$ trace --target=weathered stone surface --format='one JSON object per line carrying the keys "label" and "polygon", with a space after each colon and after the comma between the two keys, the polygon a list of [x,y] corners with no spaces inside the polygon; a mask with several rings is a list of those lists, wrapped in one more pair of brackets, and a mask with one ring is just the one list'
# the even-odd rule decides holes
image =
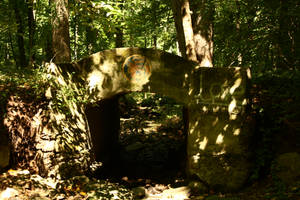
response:
{"label": "weathered stone surface", "polygon": [[251,166],[249,160],[250,152],[248,146],[251,133],[247,121],[248,111],[247,85],[248,79],[247,70],[236,68],[199,68],[193,75],[189,93],[193,99],[189,104],[189,130],[187,150],[188,156],[188,171],[190,175],[195,175],[202,181],[211,187],[221,190],[235,190],[242,186],[248,177]]}
{"label": "weathered stone surface", "polygon": [[[88,101],[88,105],[81,105],[67,100],[68,110],[72,113],[68,118],[66,114],[54,109],[51,103],[49,108],[50,122],[52,125],[49,135],[55,136],[57,145],[59,146],[58,152],[63,152],[76,144],[78,148],[85,150],[87,154],[81,156],[82,160],[81,163],[85,164],[90,162],[88,159],[90,153],[95,154],[95,160],[106,163],[117,146],[116,141],[118,137],[119,121],[117,110],[112,106],[116,106],[112,99],[116,99],[117,95],[134,91],[150,91],[167,95],[176,99],[181,102],[188,102],[188,86],[186,83],[192,68],[195,64],[177,56],[161,51],[149,49],[133,48],[120,48],[118,49],[106,50],[92,55],[76,62],[63,64],[57,64],[51,63],[47,65],[50,77],[56,82],[56,87],[65,87],[78,93],[78,97],[84,96]],[[55,87],[50,87],[46,96],[50,99],[55,100]],[[75,151],[64,156],[66,160],[74,160],[75,158],[69,155],[82,154],[83,151]],[[94,145],[90,145],[89,141],[92,141]],[[68,127],[74,127],[71,131]]]}
{"label": "weathered stone surface", "polygon": [[276,165],[275,164],[276,168],[274,172],[284,183],[288,185],[300,180],[300,157],[299,153],[295,152],[291,152],[289,153],[285,153],[278,156],[275,161]]}
{"label": "weathered stone surface", "polygon": [[[69,72],[72,76],[72,80],[77,83],[88,88],[90,97],[96,102],[102,99],[109,98],[121,93],[144,90],[145,91],[151,91],[169,96],[181,102],[188,102],[188,87],[187,82],[190,78],[192,70],[196,64],[188,61],[178,56],[158,50],[137,48],[120,48],[116,49],[108,50],[96,53],[77,62],[66,64],[59,64],[58,66],[53,64],[48,65],[49,70],[56,74],[62,74],[65,78]],[[128,69],[133,75],[128,76],[124,67],[127,63],[127,59],[134,55],[138,55],[144,59],[146,63],[134,68],[134,66],[139,65],[138,61]],[[143,71],[147,71],[145,76],[141,76],[135,75],[143,72]],[[64,81],[59,81],[63,84],[64,84]]]}
{"label": "weathered stone surface", "polygon": [[10,152],[9,145],[8,136],[5,131],[2,123],[0,126],[0,158],[0,171],[2,167],[3,168],[7,167],[9,164]]}
{"label": "weathered stone surface", "polygon": [[3,168],[7,167],[9,165],[9,161],[10,151],[8,145],[0,145],[0,169]]}

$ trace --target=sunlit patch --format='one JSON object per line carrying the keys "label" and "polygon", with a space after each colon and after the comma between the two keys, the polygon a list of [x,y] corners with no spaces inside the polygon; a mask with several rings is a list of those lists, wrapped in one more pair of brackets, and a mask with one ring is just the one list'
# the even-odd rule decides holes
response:
{"label": "sunlit patch", "polygon": [[19,192],[16,190],[12,188],[6,188],[5,190],[0,193],[0,199],[4,199],[2,200],[9,199],[16,199],[18,198],[14,198],[19,195]]}
{"label": "sunlit patch", "polygon": [[95,55],[93,55],[92,59],[93,57],[93,64],[98,65],[96,64],[100,64],[100,59],[101,59],[99,55],[97,54]]}
{"label": "sunlit patch", "polygon": [[48,70],[48,72],[52,73],[56,73],[57,69],[57,67],[53,62],[49,63],[51,64],[47,63],[46,66]]}
{"label": "sunlit patch", "polygon": [[248,101],[246,100],[248,99],[244,99],[242,103],[242,105],[246,105]]}
{"label": "sunlit patch", "polygon": [[213,108],[213,112],[218,112],[220,110],[220,106],[217,106]]}
{"label": "sunlit patch", "polygon": [[237,118],[237,114],[231,113],[229,119],[232,120],[236,120]]}
{"label": "sunlit patch", "polygon": [[240,134],[241,130],[240,129],[236,129],[236,131],[235,129],[233,135],[238,136]]}
{"label": "sunlit patch", "polygon": [[87,80],[88,80],[88,84],[90,89],[90,91],[96,88],[98,84],[99,86],[102,83],[103,77],[102,73],[98,72],[99,71],[94,71],[94,72],[90,74]]}
{"label": "sunlit patch", "polygon": [[219,134],[216,140],[216,144],[222,144],[223,143],[224,135],[220,134]]}
{"label": "sunlit patch", "polygon": [[239,78],[235,81],[234,85],[230,88],[230,94],[233,94],[236,89],[241,85],[242,81],[242,80],[243,79]]}
{"label": "sunlit patch", "polygon": [[194,163],[198,163],[198,162],[200,158],[200,153],[196,153],[198,154],[192,156],[193,160]]}
{"label": "sunlit patch", "polygon": [[205,138],[200,142],[199,143],[199,149],[204,150],[205,149],[208,142],[208,141],[207,137],[203,137]]}
{"label": "sunlit patch", "polygon": [[221,151],[217,152],[213,152],[214,157],[215,156],[219,156],[222,155],[226,153],[225,149],[224,147]]}
{"label": "sunlit patch", "polygon": [[230,103],[228,107],[228,111],[229,113],[233,113],[234,109],[236,108],[237,102],[234,98]]}
{"label": "sunlit patch", "polygon": [[229,126],[230,125],[226,124],[223,129],[225,132]]}
{"label": "sunlit patch", "polygon": [[201,62],[201,66],[206,67],[212,67],[212,65],[211,61],[210,61],[207,59],[205,59],[203,63],[203,61]]}
{"label": "sunlit patch", "polygon": [[229,93],[229,89],[227,87],[223,92],[221,96],[221,99],[224,100]]}
{"label": "sunlit patch", "polygon": [[217,116],[215,120],[212,124],[212,126],[217,126],[215,125],[219,122],[219,118]]}
{"label": "sunlit patch", "polygon": [[65,81],[62,77],[58,77],[57,80],[60,85],[67,85]]}
{"label": "sunlit patch", "polygon": [[251,75],[251,70],[249,69],[247,69],[247,76],[250,80],[252,78]]}
{"label": "sunlit patch", "polygon": [[208,110],[207,106],[203,106],[202,108],[203,112],[207,112]]}

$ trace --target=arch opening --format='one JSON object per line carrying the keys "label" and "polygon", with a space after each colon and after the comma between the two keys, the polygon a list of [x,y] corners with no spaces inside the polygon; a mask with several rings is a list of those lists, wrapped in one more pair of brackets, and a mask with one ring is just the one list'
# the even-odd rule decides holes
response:
{"label": "arch opening", "polygon": [[[183,104],[179,103],[175,100],[169,97],[155,93],[137,92],[131,92],[131,93],[120,95],[107,100],[102,100],[98,105],[87,110],[88,119],[96,156],[96,160],[102,162],[103,166],[99,168],[99,172],[95,176],[110,178],[117,178],[118,180],[130,182],[142,181],[143,182],[151,180],[159,182],[177,182],[182,181],[185,177],[186,153],[186,146],[187,136],[184,131],[183,110]],[[102,130],[97,130],[100,126]],[[98,116],[100,112],[102,117]]]}
{"label": "arch opening", "polygon": [[124,162],[124,166],[128,166],[128,169],[124,171],[131,177],[151,178],[165,178],[173,176],[184,176],[184,172],[186,155],[186,135],[184,132],[184,124],[182,110],[184,106],[173,99],[156,93],[139,93],[135,92],[123,96],[120,100],[121,121],[120,137],[119,139],[121,147],[120,157],[122,162]]}

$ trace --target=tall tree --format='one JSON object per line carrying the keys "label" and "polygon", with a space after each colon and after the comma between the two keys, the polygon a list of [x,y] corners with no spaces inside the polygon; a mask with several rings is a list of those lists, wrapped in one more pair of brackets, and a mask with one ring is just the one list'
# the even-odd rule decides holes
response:
{"label": "tall tree", "polygon": [[71,60],[70,42],[69,27],[69,17],[68,4],[68,0],[51,0],[53,4],[53,12],[54,16],[52,23],[52,47],[54,55],[54,61],[59,63],[66,62],[70,62]]}
{"label": "tall tree", "polygon": [[29,65],[33,65],[32,64],[34,60],[34,40],[35,26],[34,11],[33,6],[34,0],[26,0],[27,8],[28,21],[29,43],[28,49],[29,55]]}
{"label": "tall tree", "polygon": [[21,13],[20,8],[24,7],[24,1],[18,0],[10,0],[11,5],[12,5],[14,10],[15,18],[17,25],[17,41],[19,52],[17,61],[17,65],[22,67],[26,67],[27,65],[25,50],[24,37],[24,22]]}
{"label": "tall tree", "polygon": [[214,9],[214,5],[212,1],[206,0],[199,0],[195,1],[191,1],[192,20],[193,30],[194,36],[195,48],[197,59],[200,64],[200,66],[212,67],[213,65],[213,25]]}
{"label": "tall tree", "polygon": [[[207,26],[207,20],[204,15],[200,11],[204,10],[205,0],[201,1],[194,2],[190,8],[190,4],[189,0],[172,0],[172,7],[177,33],[177,37],[180,51],[183,57],[198,62],[201,66],[205,66],[212,67],[212,31],[212,21],[207,27],[203,27],[204,21]],[[191,12],[196,13],[192,18]],[[202,30],[206,28],[208,30]]]}

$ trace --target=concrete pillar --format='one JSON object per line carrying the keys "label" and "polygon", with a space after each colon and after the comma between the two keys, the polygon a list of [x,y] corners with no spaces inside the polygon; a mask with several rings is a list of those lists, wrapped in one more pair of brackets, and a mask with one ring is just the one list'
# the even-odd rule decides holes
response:
{"label": "concrete pillar", "polygon": [[188,173],[210,187],[219,190],[235,190],[243,186],[248,177],[251,166],[249,158],[251,154],[248,147],[250,140],[251,133],[248,121],[248,98],[247,93],[248,75],[246,70],[235,68],[201,68],[193,74],[190,90],[190,95],[194,98],[189,105],[189,131],[187,148],[188,160]]}

